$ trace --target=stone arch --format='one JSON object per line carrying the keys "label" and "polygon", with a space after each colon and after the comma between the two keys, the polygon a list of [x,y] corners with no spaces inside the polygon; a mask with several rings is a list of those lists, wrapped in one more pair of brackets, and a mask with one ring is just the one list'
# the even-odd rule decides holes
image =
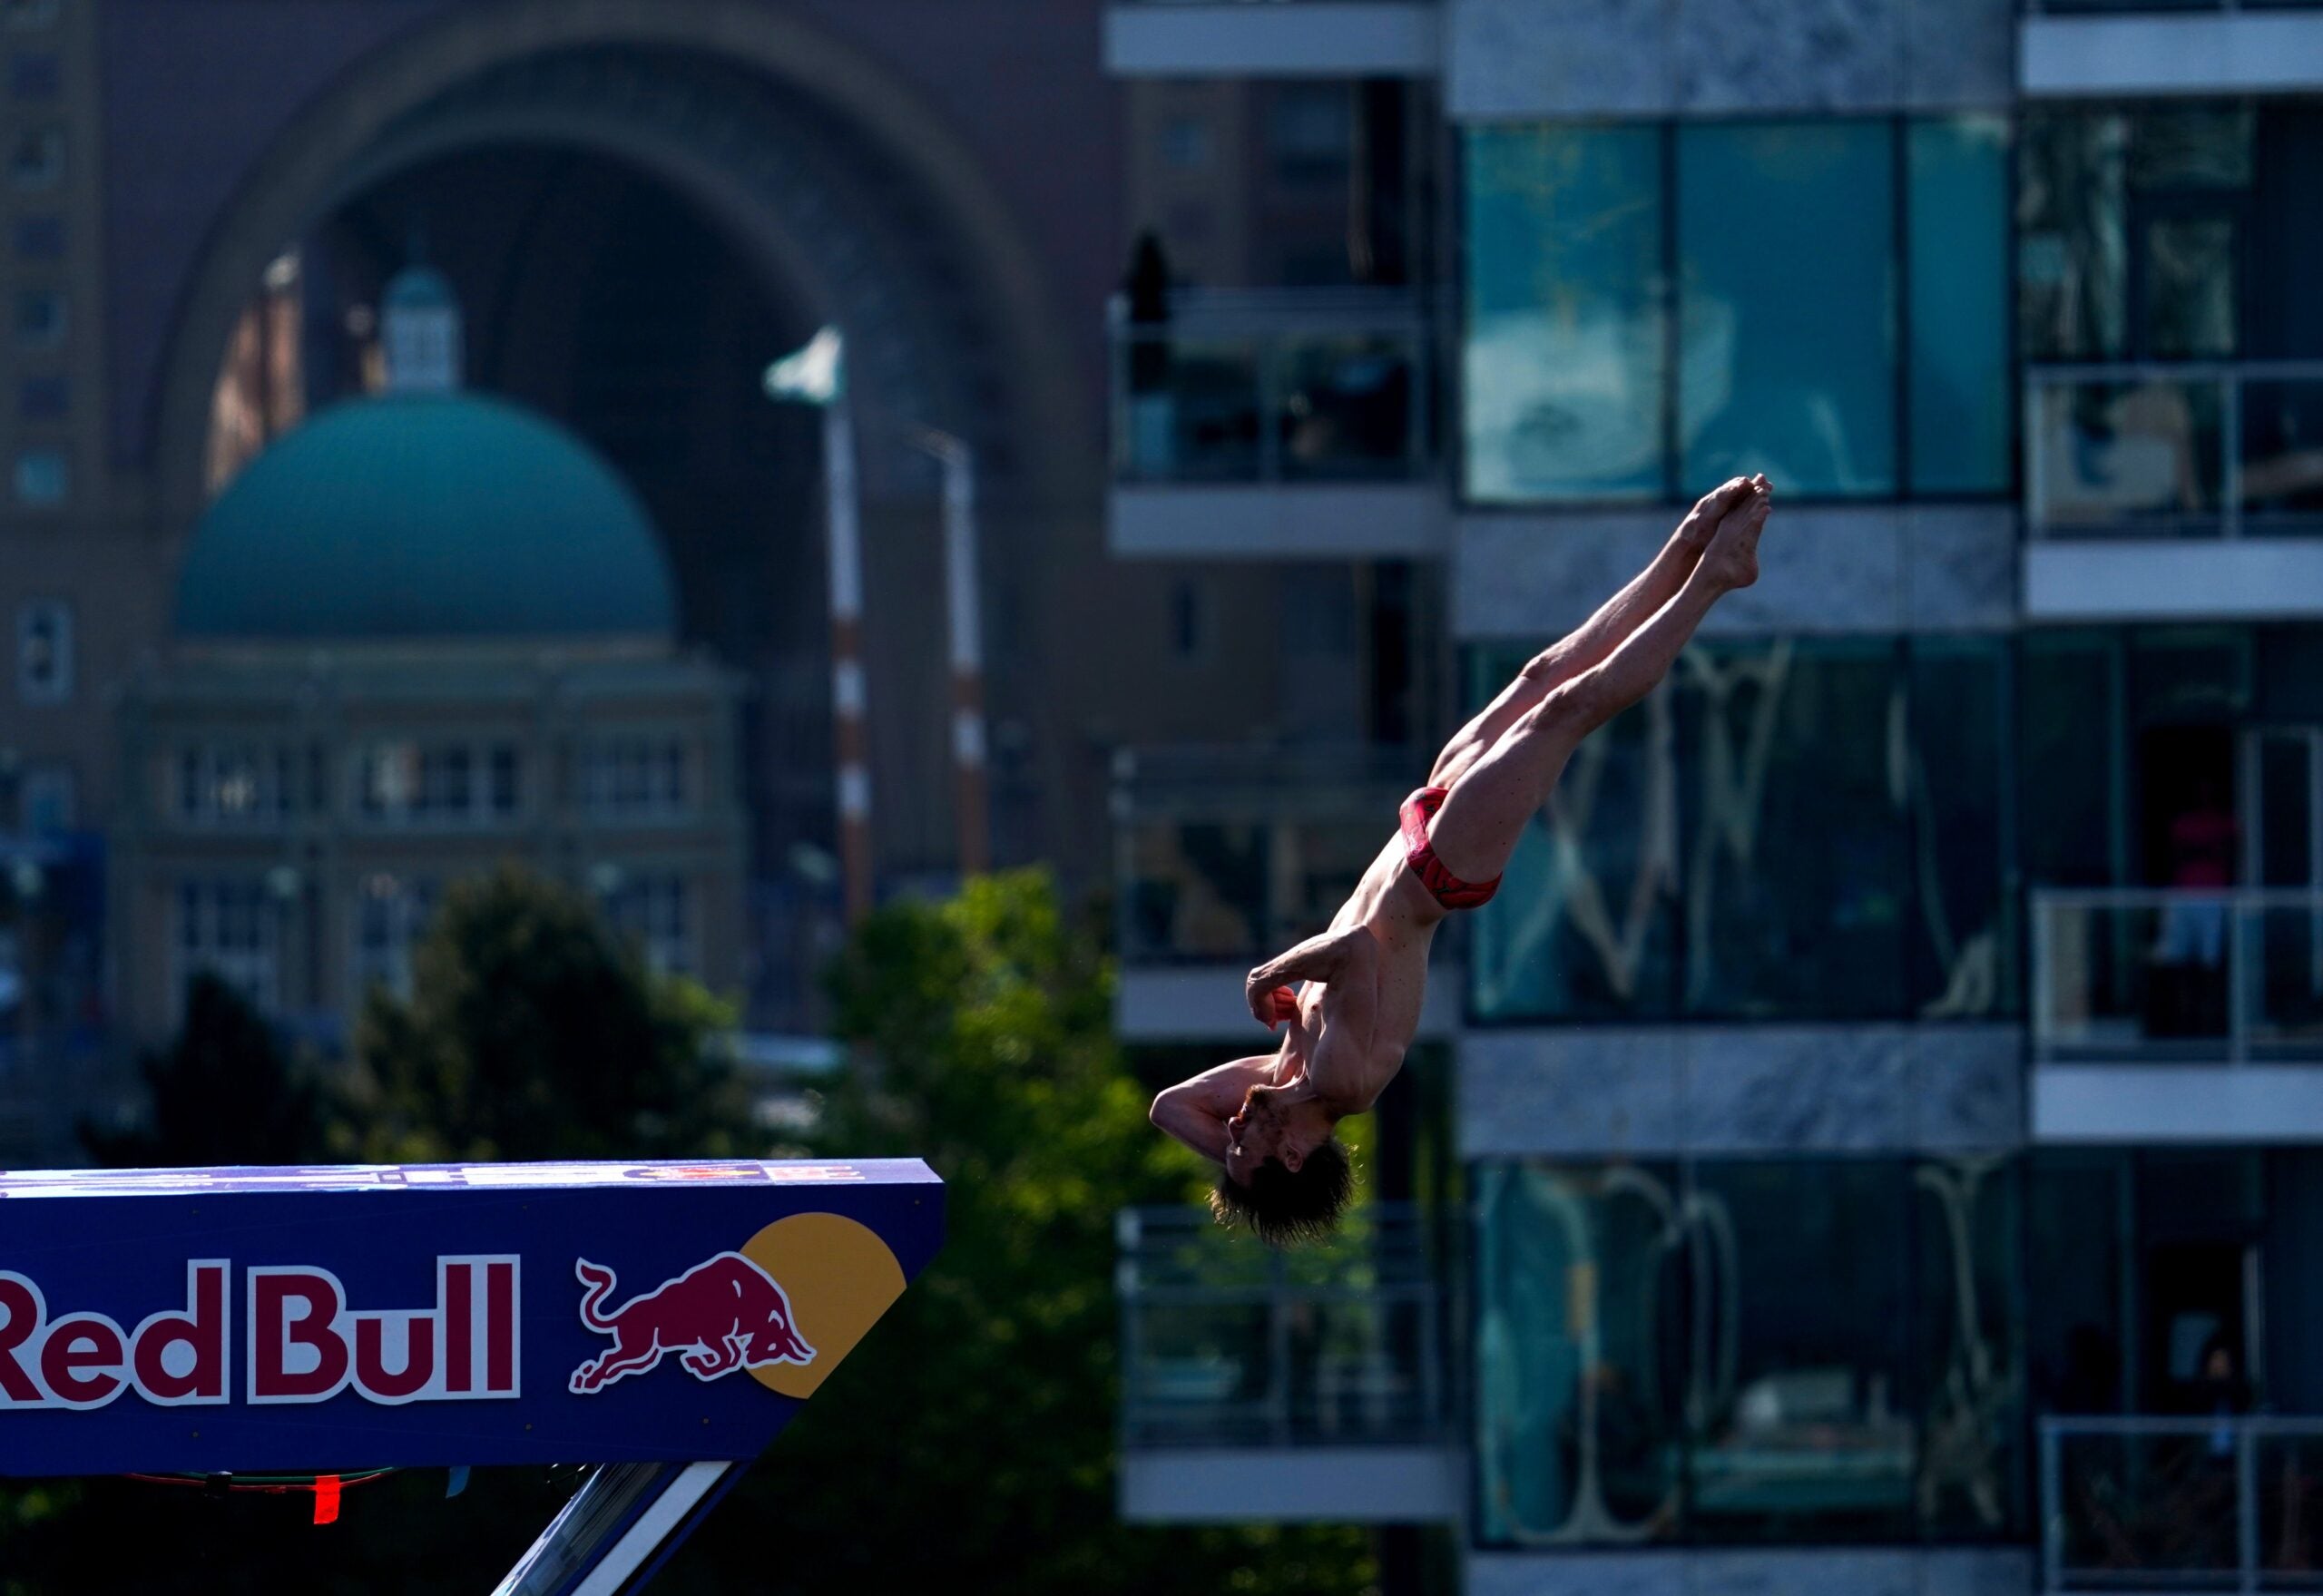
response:
{"label": "stone arch", "polygon": [[[270,257],[367,182],[436,153],[508,138],[576,142],[647,170],[704,208],[780,285],[819,315],[873,329],[862,368],[876,401],[935,420],[990,428],[1016,495],[1053,506],[1082,496],[1095,446],[1073,357],[1045,273],[971,152],[909,89],[857,49],[757,0],[498,0],[466,6],[379,47],[295,116],[252,166],[217,223],[180,306],[152,403],[152,505],[167,536],[189,527],[204,502],[201,466],[212,384],[232,324]],[[642,74],[640,93],[594,103],[558,92],[555,71],[606,46],[711,63],[772,91],[756,103],[704,101],[691,113]],[[944,304],[977,306],[992,346],[981,361],[962,351],[974,336],[936,313]],[[898,215],[922,250],[934,237],[964,281],[892,248]],[[937,391],[910,392],[912,371],[942,373]],[[785,137],[766,136],[786,100],[793,106]],[[466,93],[485,81],[518,92],[505,98]],[[835,119],[846,136],[816,135],[819,119]],[[902,281],[906,305],[877,306]],[[886,270],[862,269],[868,251]]]}

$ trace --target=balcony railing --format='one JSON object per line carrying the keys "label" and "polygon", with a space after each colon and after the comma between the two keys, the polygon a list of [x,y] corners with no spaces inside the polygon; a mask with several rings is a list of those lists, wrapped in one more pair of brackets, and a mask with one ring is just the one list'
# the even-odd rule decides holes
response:
{"label": "balcony railing", "polygon": [[1424,298],[1401,289],[1179,291],[1161,319],[1136,319],[1121,298],[1110,308],[1115,474],[1125,482],[1201,485],[1408,481],[1429,474],[1434,460],[1432,336]]}
{"label": "balcony railing", "polygon": [[2323,890],[2124,890],[2037,891],[2032,896],[2033,1038],[2041,1062],[2323,1062]]}
{"label": "balcony railing", "polygon": [[1447,1409],[1440,1325],[1441,1299],[1425,1215],[1408,1206],[1379,1204],[1351,1215],[1340,1237],[1327,1248],[1282,1253],[1216,1226],[1208,1214],[1192,1209],[1131,1209],[1119,1214],[1117,1285],[1122,1318],[1123,1438],[1126,1447],[1264,1447],[1416,1444],[1443,1438]]}
{"label": "balcony railing", "polygon": [[1426,773],[1426,754],[1383,746],[1338,749],[1173,749],[1122,751],[1115,757],[1114,779],[1120,950],[1128,964],[1210,963],[1261,958],[1323,928],[1395,830],[1397,804]]}
{"label": "balcony railing", "polygon": [[2027,367],[2026,416],[2027,527],[2034,537],[2223,537],[2323,534],[2323,362],[2280,362],[2058,365]]}
{"label": "balcony railing", "polygon": [[2044,1591],[2117,1596],[2150,1592],[2317,1591],[2323,1588],[2316,1529],[2323,1506],[2323,1418],[2221,1417],[2047,1418],[2041,1425],[2040,1465]]}

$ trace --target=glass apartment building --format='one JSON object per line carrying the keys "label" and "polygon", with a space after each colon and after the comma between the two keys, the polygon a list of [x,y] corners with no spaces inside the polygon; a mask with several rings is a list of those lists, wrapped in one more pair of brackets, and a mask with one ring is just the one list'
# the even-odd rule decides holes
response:
{"label": "glass apartment building", "polygon": [[1164,1071],[1249,1044],[1238,977],[1337,906],[1448,727],[1634,572],[1692,497],[1731,474],[1766,471],[1781,494],[1759,585],[1723,604],[1663,690],[1583,747],[1490,904],[1440,948],[1421,1047],[1369,1132],[1370,1212],[1334,1253],[1272,1259],[1171,1212],[1122,1216],[1123,1513],[1154,1523],[1256,1518],[1436,1527],[1476,1594],[2301,1591],[2323,1581],[2323,7],[2264,0],[1711,0],[1114,3],[1103,46],[1129,96],[1132,220],[1160,247],[1113,307],[1112,552],[1172,570],[1172,637],[1187,658],[1246,655],[1250,700],[1116,761],[1121,1033]]}

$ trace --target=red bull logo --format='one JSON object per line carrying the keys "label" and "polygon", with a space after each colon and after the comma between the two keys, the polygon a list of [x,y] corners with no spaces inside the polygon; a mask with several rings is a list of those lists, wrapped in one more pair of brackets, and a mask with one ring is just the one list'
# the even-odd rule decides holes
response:
{"label": "red bull logo", "polygon": [[789,1297],[767,1270],[740,1251],[718,1254],[607,1313],[601,1308],[616,1284],[613,1270],[583,1259],[575,1259],[575,1275],[584,1288],[579,1315],[588,1329],[614,1337],[613,1346],[575,1369],[567,1384],[573,1394],[589,1395],[629,1376],[647,1373],[672,1353],[699,1381],[713,1381],[739,1368],[812,1363],[817,1354],[795,1328]]}

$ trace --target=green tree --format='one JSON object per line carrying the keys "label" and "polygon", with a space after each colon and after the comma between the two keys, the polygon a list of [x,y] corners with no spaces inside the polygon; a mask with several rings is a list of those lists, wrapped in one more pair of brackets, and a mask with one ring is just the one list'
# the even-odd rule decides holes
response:
{"label": "green tree", "polygon": [[576,891],[511,867],[453,886],[415,955],[413,993],[407,1001],[374,987],[358,1026],[355,1049],[360,1066],[338,1139],[346,1151],[385,1162],[720,1156],[749,1151],[747,1099],[717,1039],[731,1032],[733,1014],[695,982],[657,975],[605,928],[590,902]]}
{"label": "green tree", "polygon": [[295,1067],[267,1022],[230,985],[205,972],[190,982],[183,1025],[167,1051],[147,1057],[142,1068],[151,1100],[149,1118],[135,1128],[115,1131],[83,1123],[80,1137],[98,1163],[117,1167],[291,1164],[316,1161],[326,1154],[321,1096],[307,1072]]}
{"label": "green tree", "polygon": [[946,1180],[946,1239],[935,1262],[671,1567],[672,1590],[898,1592],[940,1589],[1070,1596],[1093,1591],[1327,1593],[1363,1589],[1374,1573],[1367,1536],[1348,1529],[1155,1531],[1122,1525],[1114,1498],[1117,1320],[1112,1282],[1114,1211],[1125,1203],[1182,1200],[1191,1190],[1197,1162],[1155,1134],[1112,1033],[1111,973],[1093,936],[1066,923],[1045,876],[1027,871],[974,881],[956,901],[884,909],[861,928],[833,981],[841,1035],[858,1044],[858,1062],[832,1091],[812,1151],[829,1157],[922,1156]]}

